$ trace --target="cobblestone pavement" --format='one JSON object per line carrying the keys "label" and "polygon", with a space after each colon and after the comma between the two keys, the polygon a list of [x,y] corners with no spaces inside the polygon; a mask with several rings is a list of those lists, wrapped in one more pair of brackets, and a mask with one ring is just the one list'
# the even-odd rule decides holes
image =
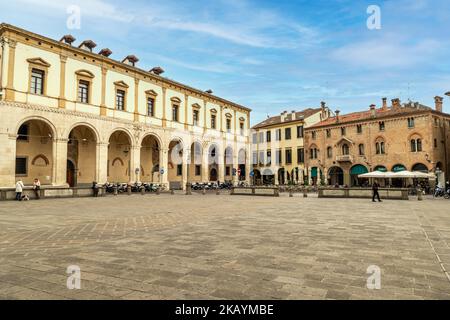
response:
{"label": "cobblestone pavement", "polygon": [[[102,198],[66,199],[0,203],[0,298],[5,299],[450,299],[450,281],[444,270],[450,271],[450,202],[446,200],[372,202],[368,200],[324,199],[283,196],[279,198],[195,194],[191,196],[165,194],[124,196]],[[81,269],[81,290],[69,290],[66,286],[67,277],[66,270],[69,265],[78,265]],[[381,290],[367,290],[367,268],[372,265],[381,267]]]}

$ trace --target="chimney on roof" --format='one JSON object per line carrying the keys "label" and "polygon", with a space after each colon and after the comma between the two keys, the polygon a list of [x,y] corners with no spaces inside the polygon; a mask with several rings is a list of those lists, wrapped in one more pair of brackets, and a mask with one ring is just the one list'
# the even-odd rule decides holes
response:
{"label": "chimney on roof", "polygon": [[339,123],[340,117],[339,119],[340,110],[336,110],[335,113],[336,119],[336,123]]}
{"label": "chimney on roof", "polygon": [[287,112],[288,111],[284,111],[281,113],[281,117],[280,118],[281,122],[284,122],[286,120]]}
{"label": "chimney on roof", "polygon": [[95,48],[97,46],[96,43],[91,40],[85,40],[80,44],[78,48],[91,52],[92,52],[93,48]]}
{"label": "chimney on roof", "polygon": [[382,98],[382,110],[387,110],[388,108],[387,102],[387,98],[385,97],[386,98]]}
{"label": "chimney on roof", "polygon": [[401,107],[401,102],[399,98],[394,98],[396,99],[392,99],[392,107],[396,109]]}
{"label": "chimney on roof", "polygon": [[72,36],[73,35],[67,34],[69,35],[65,35],[60,39],[60,43],[61,42],[65,43],[71,46],[72,44],[72,43],[77,39]]}
{"label": "chimney on roof", "polygon": [[321,121],[322,121],[326,120],[329,116],[329,110],[326,106],[326,102],[323,102],[322,100],[321,105],[321,112],[320,117]]}
{"label": "chimney on roof", "polygon": [[370,107],[370,109],[371,117],[374,118],[376,117],[376,106],[375,104],[371,104]]}
{"label": "chimney on roof", "polygon": [[436,111],[441,112],[442,112],[443,108],[443,98],[439,96],[436,96],[435,99],[435,105]]}
{"label": "chimney on roof", "polygon": [[292,121],[296,120],[296,112],[297,111],[293,110],[291,112],[291,120],[294,120]]}
{"label": "chimney on roof", "polygon": [[109,48],[105,48],[101,50],[100,50],[99,54],[105,56],[105,57],[109,57],[112,53],[112,52]]}
{"label": "chimney on roof", "polygon": [[160,75],[165,72],[163,68],[162,70],[162,68],[158,66],[159,67],[155,67],[148,71],[151,73],[158,75]]}
{"label": "chimney on roof", "polygon": [[139,60],[136,56],[132,55],[127,55],[129,56],[125,57],[123,61],[121,62],[134,67]]}

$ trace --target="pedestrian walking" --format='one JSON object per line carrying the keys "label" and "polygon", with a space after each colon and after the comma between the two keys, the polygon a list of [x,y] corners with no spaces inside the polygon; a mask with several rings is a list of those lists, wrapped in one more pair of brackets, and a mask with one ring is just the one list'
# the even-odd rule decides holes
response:
{"label": "pedestrian walking", "polygon": [[377,197],[378,201],[381,202],[382,202],[380,198],[379,191],[378,192],[379,188],[379,184],[376,182],[374,182],[372,186],[373,195],[372,200],[374,203],[375,201],[375,197]]}
{"label": "pedestrian walking", "polygon": [[41,185],[40,180],[36,178],[36,180],[35,178],[33,184],[33,188],[35,195],[35,197],[37,200],[40,199],[40,193]]}
{"label": "pedestrian walking", "polygon": [[22,196],[24,185],[21,179],[19,179],[16,183],[15,187],[16,195],[16,199],[17,201],[21,201],[22,200]]}

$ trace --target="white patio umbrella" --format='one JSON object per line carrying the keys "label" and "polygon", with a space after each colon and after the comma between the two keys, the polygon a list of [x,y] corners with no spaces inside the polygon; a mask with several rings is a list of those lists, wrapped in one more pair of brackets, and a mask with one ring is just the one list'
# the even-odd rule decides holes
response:
{"label": "white patio umbrella", "polygon": [[402,172],[397,172],[393,174],[392,178],[405,178],[403,179],[410,178],[422,178],[429,179],[434,178],[434,175],[417,171],[413,172],[407,171],[400,171]]}
{"label": "white patio umbrella", "polygon": [[360,178],[381,178],[379,179],[387,178],[385,179],[393,177],[394,173],[392,172],[387,172],[376,171],[367,173],[363,174],[357,176]]}

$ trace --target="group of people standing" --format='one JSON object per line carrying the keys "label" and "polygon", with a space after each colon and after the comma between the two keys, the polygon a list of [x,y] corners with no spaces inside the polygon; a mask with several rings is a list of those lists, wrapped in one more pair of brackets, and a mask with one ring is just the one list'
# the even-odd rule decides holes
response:
{"label": "group of people standing", "polygon": [[[23,182],[20,178],[16,183],[15,187],[16,197],[15,199],[18,201],[27,200],[29,200],[27,196],[22,194],[25,187]],[[40,199],[40,194],[41,184],[40,180],[36,178],[33,183],[33,190],[35,194],[35,199]]]}

